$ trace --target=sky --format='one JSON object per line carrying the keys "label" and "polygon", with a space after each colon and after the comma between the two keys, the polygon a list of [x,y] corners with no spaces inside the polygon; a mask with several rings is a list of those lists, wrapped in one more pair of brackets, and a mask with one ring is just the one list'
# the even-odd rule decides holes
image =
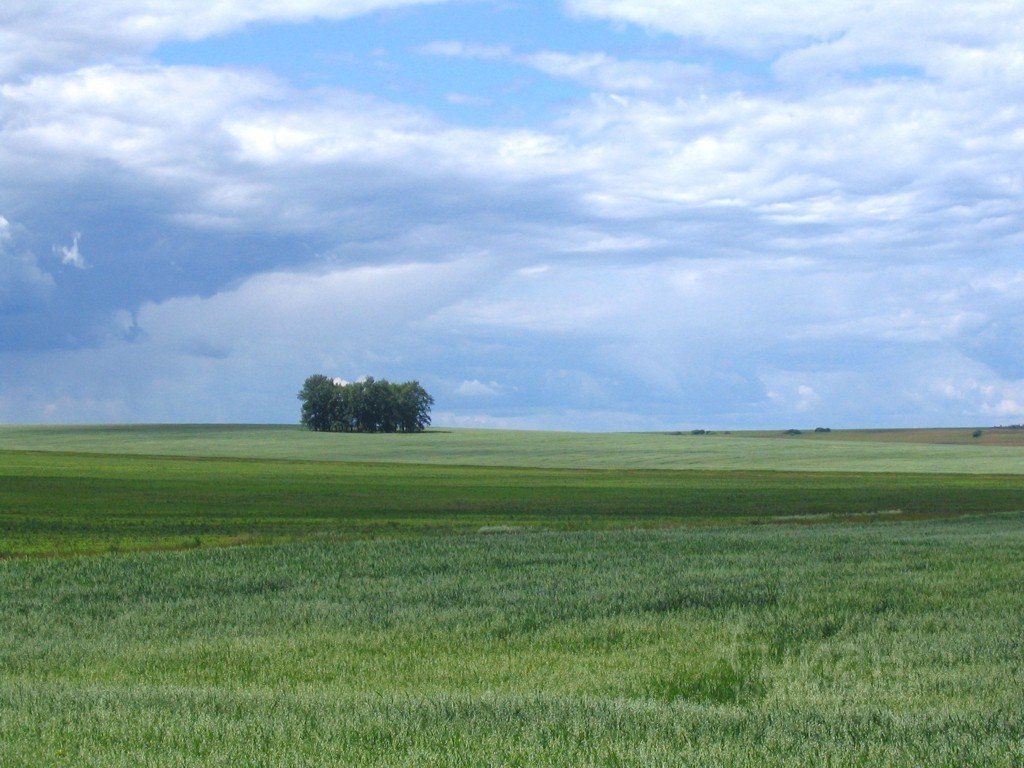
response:
{"label": "sky", "polygon": [[6,0],[0,7],[0,422],[297,422],[296,392],[308,373],[418,380],[435,396],[438,425],[595,430],[986,425],[1024,422],[1024,3],[1019,0],[552,0]]}

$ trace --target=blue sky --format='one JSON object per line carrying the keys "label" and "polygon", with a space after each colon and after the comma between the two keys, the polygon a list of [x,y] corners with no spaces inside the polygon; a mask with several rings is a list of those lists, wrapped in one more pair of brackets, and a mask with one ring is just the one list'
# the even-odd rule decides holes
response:
{"label": "blue sky", "polygon": [[558,2],[370,0],[14,1],[0,10],[0,421],[20,422],[119,421],[295,421],[295,391],[308,372],[420,379],[436,397],[435,421],[446,425],[610,429],[986,424],[1024,422],[1024,7],[1016,0],[932,3],[915,0],[789,0],[785,2],[584,0]]}

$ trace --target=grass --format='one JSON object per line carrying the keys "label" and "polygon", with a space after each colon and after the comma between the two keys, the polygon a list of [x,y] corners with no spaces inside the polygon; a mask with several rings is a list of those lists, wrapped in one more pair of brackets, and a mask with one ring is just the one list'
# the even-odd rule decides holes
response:
{"label": "grass", "polygon": [[[824,433],[817,433],[812,430],[804,430],[796,439],[820,441],[856,441],[880,443],[910,443],[936,445],[958,445],[1024,447],[1024,429],[989,427],[979,428],[943,428],[834,430]],[[782,431],[767,432],[763,431],[735,432],[736,436],[793,438]],[[976,437],[974,433],[978,431],[982,433]]]}
{"label": "grass", "polygon": [[846,439],[854,433],[781,437],[781,432],[699,436],[658,433],[584,433],[478,430],[436,431],[421,435],[370,435],[310,433],[297,427],[258,425],[117,425],[70,427],[0,427],[0,450],[38,450],[145,455],[160,455],[460,465],[611,469],[681,469],[855,472],[914,472],[1001,474],[1024,474],[1024,444],[936,444],[921,442],[931,431],[909,431],[915,440],[894,441],[891,433],[881,440]]}
{"label": "grass", "polygon": [[468,532],[492,525],[552,529],[662,527],[677,525],[743,524],[799,519],[809,522],[823,518],[882,519],[1024,510],[1024,480],[1020,476],[633,470],[581,470],[150,457],[30,452],[0,452],[0,556],[88,553],[283,541],[316,537],[403,536]]}
{"label": "grass", "polygon": [[892,524],[470,535],[44,560],[30,558],[0,561],[0,764],[6,766],[644,766],[1019,766],[1024,758],[1024,517],[1016,515]]}
{"label": "grass", "polygon": [[687,766],[1020,766],[1024,759],[1024,482],[1017,448],[742,436],[592,435],[460,431],[416,436],[316,436],[287,427],[1,428],[0,438],[0,767],[49,766]]}

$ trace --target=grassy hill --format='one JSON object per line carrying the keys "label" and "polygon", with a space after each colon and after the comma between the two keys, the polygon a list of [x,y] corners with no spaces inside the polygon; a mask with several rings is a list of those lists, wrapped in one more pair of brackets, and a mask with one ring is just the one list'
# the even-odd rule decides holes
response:
{"label": "grassy hill", "polygon": [[[584,433],[488,430],[437,430],[417,435],[376,435],[311,433],[298,427],[261,425],[128,425],[122,426],[0,427],[0,449],[124,454],[344,461],[556,468],[762,470],[813,472],[904,472],[1024,474],[1024,443],[997,445],[968,443],[945,444],[921,441],[932,434],[931,430],[907,430],[906,440],[894,437],[902,431],[886,431],[882,440],[867,439],[883,433],[854,431],[784,436],[780,433],[741,433],[705,435],[654,433]],[[944,430],[941,435],[966,432],[969,441],[970,430]],[[1014,440],[1021,431],[1013,430]]]}

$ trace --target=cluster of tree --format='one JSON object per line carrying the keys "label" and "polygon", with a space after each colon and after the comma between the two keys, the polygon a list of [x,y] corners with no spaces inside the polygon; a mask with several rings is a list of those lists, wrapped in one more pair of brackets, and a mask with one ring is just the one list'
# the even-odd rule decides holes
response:
{"label": "cluster of tree", "polygon": [[430,425],[430,410],[434,400],[418,382],[393,383],[384,379],[376,380],[371,377],[355,382],[347,382],[317,374],[306,378],[298,397],[301,402],[301,423],[313,431],[352,432],[420,432]]}

